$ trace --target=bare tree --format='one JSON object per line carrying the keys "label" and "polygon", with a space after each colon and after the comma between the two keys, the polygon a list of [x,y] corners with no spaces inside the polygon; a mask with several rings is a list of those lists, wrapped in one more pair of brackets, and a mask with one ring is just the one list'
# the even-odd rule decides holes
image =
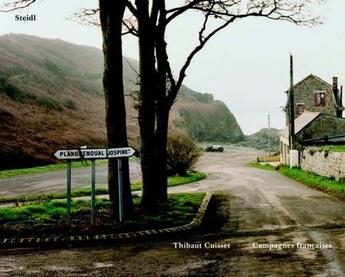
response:
{"label": "bare tree", "polygon": [[[285,21],[300,25],[313,25],[319,22],[319,19],[310,13],[312,6],[320,3],[320,0],[292,0],[288,1],[284,0],[192,0],[184,1],[178,6],[168,6],[168,1],[158,0],[138,0],[134,1],[127,1],[127,7],[137,22],[129,27],[130,31],[137,36],[139,41],[140,73],[139,120],[141,139],[141,163],[143,178],[142,207],[146,210],[154,209],[167,200],[167,140],[169,113],[186,76],[187,70],[195,57],[216,34],[238,20],[251,17],[261,17],[276,21]],[[198,34],[198,42],[194,49],[188,54],[184,63],[178,72],[177,76],[174,75],[170,65],[167,49],[166,32],[168,25],[173,23],[175,19],[188,12],[199,12],[204,16]]]}

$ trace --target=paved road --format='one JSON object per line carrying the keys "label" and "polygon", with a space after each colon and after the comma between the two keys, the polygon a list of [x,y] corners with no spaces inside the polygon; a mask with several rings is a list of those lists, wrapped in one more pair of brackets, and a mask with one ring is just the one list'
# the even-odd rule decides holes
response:
{"label": "paved road", "polygon": [[[61,192],[66,190],[66,170],[60,170],[47,173],[21,176],[0,180],[0,196],[11,196],[36,193],[44,193]],[[72,189],[81,187],[90,186],[91,180],[91,166],[87,167],[72,169]],[[107,183],[107,165],[96,165],[96,184],[103,185]],[[139,180],[141,175],[139,163],[137,159],[131,159],[130,162],[131,175],[130,177],[133,182]]]}
{"label": "paved road", "polygon": [[[0,276],[15,275],[40,276],[345,276],[345,203],[331,196],[306,187],[274,172],[247,167],[246,163],[257,155],[256,151],[243,148],[227,148],[224,153],[207,153],[200,163],[199,168],[209,174],[208,179],[188,185],[171,188],[170,192],[187,191],[215,191],[216,208],[210,219],[222,218],[221,224],[216,228],[218,221],[211,222],[206,233],[178,239],[176,241],[197,245],[201,243],[202,249],[190,249],[174,248],[174,241],[148,242],[129,245],[47,251],[9,252],[0,253]],[[204,242],[231,247],[222,249],[205,248]],[[268,243],[277,248],[279,244],[284,249],[264,249]],[[314,248],[321,244],[324,249]]]}

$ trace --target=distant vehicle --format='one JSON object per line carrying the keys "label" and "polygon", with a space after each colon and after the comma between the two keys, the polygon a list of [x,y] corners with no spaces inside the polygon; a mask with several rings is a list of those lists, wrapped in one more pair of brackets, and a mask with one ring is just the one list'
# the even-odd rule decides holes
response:
{"label": "distant vehicle", "polygon": [[208,145],[205,149],[206,152],[222,152],[224,151],[224,147],[223,147],[220,145]]}

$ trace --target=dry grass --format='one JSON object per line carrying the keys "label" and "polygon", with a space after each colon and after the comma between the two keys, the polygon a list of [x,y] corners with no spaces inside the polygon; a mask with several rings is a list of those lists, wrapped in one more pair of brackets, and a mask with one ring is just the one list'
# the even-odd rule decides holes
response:
{"label": "dry grass", "polygon": [[265,156],[257,157],[257,162],[280,162],[280,156],[279,154],[277,155]]}
{"label": "dry grass", "polygon": [[[31,36],[11,34],[0,36],[0,77],[4,77],[11,84],[19,89],[25,97],[25,101],[17,102],[0,92],[0,120],[1,124],[0,139],[0,161],[7,160],[0,163],[0,169],[6,169],[39,165],[57,161],[52,154],[58,149],[75,147],[81,145],[86,145],[93,147],[106,146],[105,111],[102,84],[102,73],[103,61],[102,52],[95,48],[74,45],[58,40],[49,40]],[[202,124],[203,134],[207,135],[227,133],[228,137],[232,136],[235,129],[228,125],[231,116],[224,105],[217,101],[207,103],[198,99],[207,97],[183,87],[185,96],[180,97],[171,114],[171,128],[187,128],[192,124],[182,126],[185,119],[181,115],[181,110],[184,106],[188,110],[192,110],[197,121],[201,121],[198,115],[210,120],[208,125]],[[133,100],[129,95],[126,99],[128,134],[130,143],[135,143],[139,133],[137,119],[137,112],[133,107]],[[130,95],[131,90],[135,89],[136,74],[128,64],[129,61],[136,68],[137,62],[127,59],[124,63],[124,71],[126,94]]]}

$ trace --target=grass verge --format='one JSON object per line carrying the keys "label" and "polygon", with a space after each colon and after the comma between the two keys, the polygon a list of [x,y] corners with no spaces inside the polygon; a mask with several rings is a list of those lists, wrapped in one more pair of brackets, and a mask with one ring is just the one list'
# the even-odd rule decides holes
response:
{"label": "grass verge", "polygon": [[334,195],[340,198],[345,199],[345,183],[336,181],[336,180],[322,176],[309,172],[307,172],[299,168],[291,168],[287,166],[282,166],[275,168],[268,164],[252,163],[248,165],[255,167],[267,170],[275,170],[283,175],[306,185],[317,189]]}
{"label": "grass verge", "polygon": [[[66,193],[52,193],[48,194],[34,194],[21,196],[9,197],[0,197],[0,204],[10,203],[17,202],[29,202],[38,201],[40,202],[48,200],[57,199],[62,199],[66,198]],[[174,176],[168,177],[168,187],[178,186],[181,185],[201,180],[206,178],[206,174],[196,171],[189,171],[186,176]],[[88,187],[79,188],[79,189],[72,190],[72,197],[90,196],[91,192],[89,185]],[[103,185],[98,185],[96,188],[96,195],[108,194],[108,188]],[[131,190],[136,191],[141,190],[142,186],[142,182],[136,182],[131,185]]]}
{"label": "grass verge", "polygon": [[177,194],[169,194],[168,203],[160,209],[151,214],[143,214],[139,208],[140,200],[139,196],[134,196],[134,203],[135,211],[132,217],[122,225],[113,224],[110,219],[110,204],[109,200],[101,199],[97,199],[97,217],[96,226],[90,229],[90,201],[77,200],[72,202],[72,226],[68,226],[65,221],[66,213],[66,200],[49,200],[40,203],[36,202],[27,204],[20,207],[4,208],[0,208],[0,237],[27,235],[35,235],[40,234],[43,230],[45,235],[58,234],[65,234],[70,232],[87,233],[101,231],[105,233],[110,232],[140,230],[150,228],[158,228],[182,225],[190,222],[193,218],[198,210],[205,195],[204,193],[181,193]]}
{"label": "grass verge", "polygon": [[345,152],[345,145],[325,145],[323,146],[317,146],[318,149],[327,151],[332,152]]}
{"label": "grass verge", "polygon": [[[13,177],[43,173],[54,171],[62,170],[66,169],[66,163],[60,163],[58,164],[52,164],[44,166],[35,167],[29,168],[16,169],[8,170],[4,170],[0,171],[0,179],[5,179]],[[75,161],[77,162],[72,162],[72,168],[79,168],[86,167],[90,166],[90,162],[86,163],[81,161]],[[98,165],[102,165],[107,164],[107,160],[97,160],[96,163]]]}

